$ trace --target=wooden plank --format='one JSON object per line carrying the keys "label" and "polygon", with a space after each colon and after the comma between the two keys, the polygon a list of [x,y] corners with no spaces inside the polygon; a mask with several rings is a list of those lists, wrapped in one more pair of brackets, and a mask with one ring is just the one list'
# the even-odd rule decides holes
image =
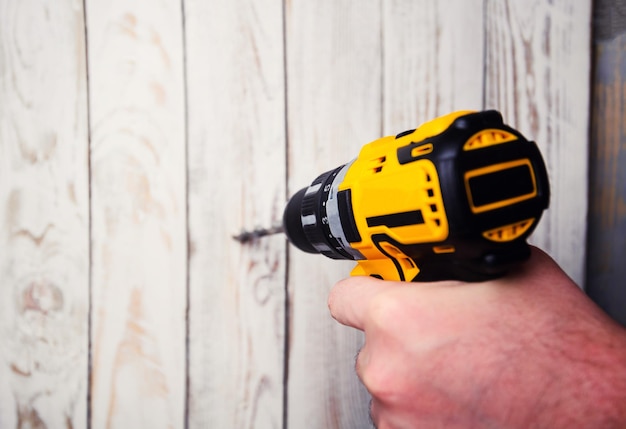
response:
{"label": "wooden plank", "polygon": [[552,194],[550,209],[544,216],[533,237],[534,242],[552,255],[578,284],[583,286],[587,205],[587,170],[590,60],[589,56],[591,2],[562,0],[551,1],[487,0],[486,15],[486,107],[499,109],[508,123],[519,130],[528,138],[536,141],[542,150],[549,172]]}
{"label": "wooden plank", "polygon": [[217,1],[190,0],[185,3],[189,119],[189,221],[190,243],[189,372],[189,427],[232,428],[283,428],[283,389],[285,305],[285,239],[281,236],[269,237],[253,244],[240,245],[231,238],[240,230],[269,225],[281,216],[285,200],[285,127],[282,4],[280,0],[236,0],[226,5]]}
{"label": "wooden plank", "polygon": [[[381,18],[379,1],[354,0],[337,2],[317,2],[297,1],[287,2],[286,16],[287,70],[288,92],[289,190],[291,195],[311,183],[316,176],[354,158],[362,145],[381,136]],[[334,283],[347,275],[353,266],[352,262],[331,260],[319,255],[306,254],[292,247],[289,251],[289,357],[287,419],[287,428],[362,428],[371,427],[368,417],[368,396],[354,373],[354,357],[363,341],[362,335],[355,330],[341,326],[330,318],[326,305],[328,292]]]}
{"label": "wooden plank", "polygon": [[452,0],[435,1],[431,0],[408,1],[404,0],[383,1],[384,33],[384,85],[383,89],[384,133],[391,135],[406,130],[415,128],[422,123],[441,115],[458,110],[481,110],[483,101],[483,0],[462,1]]}
{"label": "wooden plank", "polygon": [[599,1],[594,4],[596,18],[594,48],[594,74],[593,78],[590,162],[590,201],[588,249],[587,293],[614,319],[626,327],[626,291],[623,286],[626,270],[624,259],[626,252],[626,152],[626,22],[615,1]]}
{"label": "wooden plank", "polygon": [[159,2],[114,0],[109,2],[87,1],[89,78],[92,133],[91,171],[92,189],[93,308],[92,321],[91,424],[93,428],[182,428],[185,422],[187,264],[186,217],[185,125],[181,2],[172,0]]}
{"label": "wooden plank", "polygon": [[0,352],[0,427],[5,428],[85,428],[87,412],[89,251],[87,99],[83,11],[80,3],[61,1],[53,5],[39,2],[0,0]]}

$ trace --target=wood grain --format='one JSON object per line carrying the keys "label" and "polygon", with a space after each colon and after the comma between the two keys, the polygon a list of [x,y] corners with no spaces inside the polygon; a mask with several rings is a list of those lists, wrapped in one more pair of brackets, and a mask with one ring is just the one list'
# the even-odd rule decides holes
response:
{"label": "wood grain", "polygon": [[148,1],[128,2],[119,0],[109,2],[87,1],[88,47],[92,145],[91,158],[93,279],[91,428],[183,428],[185,420],[187,276],[185,134],[182,21],[180,1],[152,2]]}
{"label": "wood grain", "polygon": [[415,128],[422,123],[444,114],[458,110],[481,110],[483,101],[483,32],[483,0],[460,1],[456,0],[435,1],[429,0],[409,1],[403,0],[383,1],[384,78],[383,95],[384,126],[383,130],[386,135],[394,135],[401,131]]}
{"label": "wood grain", "polygon": [[[626,160],[626,32],[622,26],[622,33],[612,38],[596,40],[594,56],[595,69],[593,85],[590,163],[590,207],[588,252],[587,292],[606,312],[626,327],[626,292],[622,286],[626,275],[626,265],[624,261],[626,249]],[[613,16],[619,11],[613,9]]]}
{"label": "wood grain", "polygon": [[283,428],[285,317],[285,240],[283,236],[269,237],[257,242],[242,245],[231,238],[241,230],[270,225],[281,218],[285,200],[285,96],[283,26],[283,6],[280,0],[236,0],[225,6],[223,2],[192,0],[185,3],[189,120],[189,232],[190,236],[189,379],[189,427],[232,428]]}
{"label": "wood grain", "polygon": [[[292,194],[311,183],[316,176],[354,158],[362,145],[381,136],[382,117],[381,104],[381,2],[369,1],[316,2],[294,1],[287,3],[286,16],[287,70],[288,90],[289,190]],[[318,255],[305,254],[294,248],[289,249],[289,286],[290,300],[288,401],[287,406],[287,428],[322,428],[371,427],[368,417],[368,396],[355,375],[354,358],[363,341],[362,335],[355,330],[341,326],[330,318],[326,303],[329,290],[336,281],[348,275],[354,263],[327,259]]]}
{"label": "wood grain", "polygon": [[0,360],[0,428],[83,428],[87,426],[89,239],[88,188],[85,43],[82,7],[71,1],[56,2],[54,6],[45,2],[1,0],[0,5]]}
{"label": "wood grain", "polygon": [[[269,225],[280,219],[286,198],[308,184],[319,174],[354,158],[362,145],[381,136],[401,131],[454,109],[498,108],[509,123],[540,145],[548,163],[553,191],[552,205],[533,241],[550,252],[579,285],[584,276],[589,88],[590,1],[454,0],[349,0],[318,2],[299,0],[212,0],[110,1],[60,2],[0,0],[0,428],[186,428],[369,428],[368,395],[354,373],[354,359],[365,338],[331,320],[325,301],[334,282],[348,275],[354,264],[302,253],[277,236],[243,246],[230,238],[240,230]],[[624,242],[619,235],[625,215],[620,167],[623,156],[623,37],[605,43],[598,54],[612,57],[612,67],[599,71],[595,91],[593,137],[608,142],[595,153],[601,190],[593,195],[591,239],[611,241],[611,258],[601,252],[588,260],[600,283],[620,265]]]}
{"label": "wood grain", "polygon": [[486,107],[500,110],[508,123],[539,144],[546,161],[551,183],[552,197],[549,211],[544,215],[533,237],[534,242],[552,255],[579,285],[583,286],[584,274],[587,204],[587,172],[590,60],[589,56],[591,11],[591,2],[562,0],[549,1],[487,0],[485,21],[486,37]]}

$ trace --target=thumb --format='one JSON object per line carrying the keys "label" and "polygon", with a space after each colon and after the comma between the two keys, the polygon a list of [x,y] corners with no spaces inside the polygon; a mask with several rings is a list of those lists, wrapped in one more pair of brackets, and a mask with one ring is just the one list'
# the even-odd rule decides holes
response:
{"label": "thumb", "polygon": [[389,288],[392,283],[365,276],[356,276],[342,280],[335,285],[329,294],[328,305],[332,317],[340,323],[360,330],[364,330],[364,321],[368,310],[373,299],[384,290]]}

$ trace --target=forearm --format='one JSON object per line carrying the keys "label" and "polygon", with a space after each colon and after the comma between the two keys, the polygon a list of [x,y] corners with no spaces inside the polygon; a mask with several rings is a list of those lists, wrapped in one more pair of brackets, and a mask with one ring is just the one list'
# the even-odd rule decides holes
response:
{"label": "forearm", "polygon": [[[546,343],[539,337],[527,348],[519,353],[542,357],[517,361],[517,365],[504,366],[501,372],[494,371],[488,389],[475,408],[485,410],[487,420],[506,422],[511,427],[522,428],[529,427],[559,429],[564,428],[601,428],[606,429],[626,427],[626,335],[623,329],[604,325],[604,329],[599,329],[592,337],[587,333],[562,331],[558,334],[565,340],[561,343]],[[514,401],[520,401],[524,406],[515,405]],[[579,338],[568,340],[567,336]]]}
{"label": "forearm", "polygon": [[[612,338],[602,336],[598,338],[589,338],[587,345],[580,350],[564,351],[560,357],[562,364],[562,387],[555,386],[550,393],[554,405],[552,410],[546,409],[544,413],[546,426],[554,428],[590,427],[611,429],[626,427],[626,338],[622,332],[612,334]],[[559,356],[555,356],[558,362]]]}

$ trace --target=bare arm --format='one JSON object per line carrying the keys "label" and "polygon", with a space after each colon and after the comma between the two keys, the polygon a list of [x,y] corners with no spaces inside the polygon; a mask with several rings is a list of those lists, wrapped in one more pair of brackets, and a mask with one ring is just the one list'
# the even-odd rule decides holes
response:
{"label": "bare arm", "polygon": [[481,283],[442,282],[421,284],[387,282],[365,277],[354,277],[338,283],[329,296],[329,307],[334,318],[341,323],[365,331],[366,342],[357,359],[357,373],[372,396],[372,416],[379,428],[452,427],[466,428],[483,427],[506,428],[622,428],[626,427],[626,332],[593,304],[545,253],[533,248],[532,258],[518,270],[505,278]]}

